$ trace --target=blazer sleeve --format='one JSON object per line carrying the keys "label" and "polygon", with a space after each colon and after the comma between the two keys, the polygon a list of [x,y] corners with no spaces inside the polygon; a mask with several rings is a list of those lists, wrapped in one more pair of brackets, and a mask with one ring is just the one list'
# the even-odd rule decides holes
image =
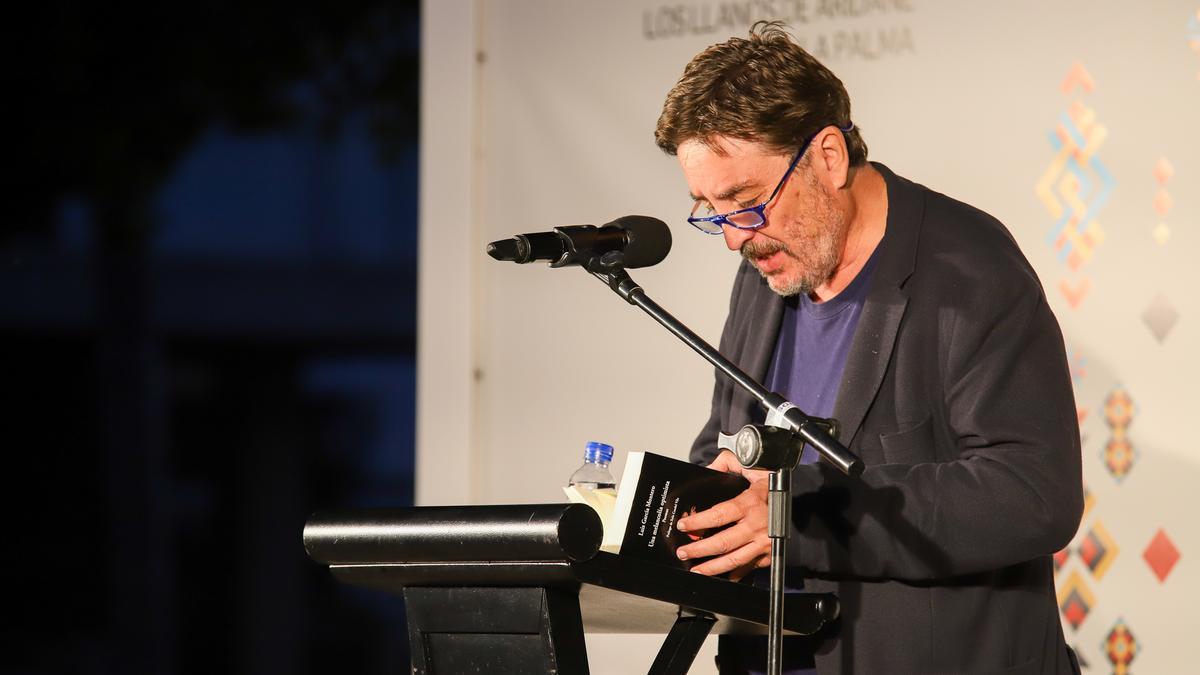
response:
{"label": "blazer sleeve", "polygon": [[913,429],[911,443],[932,443],[940,433],[945,439],[937,461],[871,464],[859,478],[846,478],[824,462],[798,467],[793,476],[793,529],[788,561],[816,575],[931,580],[994,570],[1057,552],[1073,538],[1082,514],[1082,482],[1078,423],[1061,333],[1036,276],[1022,259],[999,277],[986,278],[989,271],[976,270],[977,283],[953,290],[954,308],[941,307],[920,316],[937,323],[937,380],[942,388],[939,419]]}

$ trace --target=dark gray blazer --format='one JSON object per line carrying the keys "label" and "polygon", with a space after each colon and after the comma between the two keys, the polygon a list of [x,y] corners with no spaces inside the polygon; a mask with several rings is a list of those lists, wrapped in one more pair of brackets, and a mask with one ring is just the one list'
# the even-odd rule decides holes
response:
{"label": "dark gray blazer", "polygon": [[[842,617],[825,631],[817,657],[818,671],[825,673],[1072,673],[1056,606],[1051,554],[1065,546],[1076,532],[1083,507],[1078,425],[1062,336],[1036,275],[1003,225],[983,212],[911,182],[876,164],[886,181],[888,196],[886,233],[843,376],[834,415],[843,424],[841,439],[867,466],[861,478],[847,479],[823,462],[797,468],[789,562],[811,590],[836,592],[842,601]],[[768,370],[783,312],[783,302],[745,262],[737,273],[720,351],[761,381]],[[750,397],[718,374],[710,418],[691,450],[692,461],[708,462],[716,455],[716,433],[763,421],[763,413]]]}

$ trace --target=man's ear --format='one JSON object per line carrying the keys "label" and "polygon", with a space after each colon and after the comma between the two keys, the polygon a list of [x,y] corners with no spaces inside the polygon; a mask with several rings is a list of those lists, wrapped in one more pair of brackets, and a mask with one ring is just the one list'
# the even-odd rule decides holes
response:
{"label": "man's ear", "polygon": [[817,152],[813,160],[820,164],[820,171],[833,189],[838,190],[847,186],[850,172],[850,163],[848,149],[842,132],[835,126],[830,125],[818,132],[812,143]]}

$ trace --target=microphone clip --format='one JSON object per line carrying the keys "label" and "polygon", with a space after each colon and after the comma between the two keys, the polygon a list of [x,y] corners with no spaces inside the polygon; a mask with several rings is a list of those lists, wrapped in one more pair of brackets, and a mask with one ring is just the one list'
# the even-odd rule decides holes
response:
{"label": "microphone clip", "polygon": [[[798,464],[806,441],[799,432],[787,428],[766,424],[758,425],[750,424],[744,426],[735,434],[718,433],[717,448],[731,450],[744,468],[775,471],[793,469]],[[809,418],[810,422],[820,427],[825,433],[834,438],[838,436],[839,426],[837,420],[830,418]]]}
{"label": "microphone clip", "polygon": [[[552,230],[562,240],[563,252],[558,259],[550,263],[550,268],[559,268],[577,264],[593,274],[611,273],[624,268],[624,233],[613,228],[599,228],[592,225],[557,226]],[[595,251],[603,251],[599,255]]]}

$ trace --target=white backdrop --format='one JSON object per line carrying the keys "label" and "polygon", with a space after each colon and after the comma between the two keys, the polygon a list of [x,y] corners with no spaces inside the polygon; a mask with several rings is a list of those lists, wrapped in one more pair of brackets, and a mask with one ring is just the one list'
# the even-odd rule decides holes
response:
{"label": "white backdrop", "polygon": [[[1197,322],[1200,138],[1195,121],[1200,100],[1200,3],[1032,2],[993,3],[922,0],[812,0],[682,1],[444,0],[424,5],[418,460],[418,499],[422,504],[561,501],[560,485],[577,465],[587,439],[616,445],[618,473],[626,450],[651,450],[682,457],[708,412],[712,369],[653,322],[579,270],[495,263],[483,253],[487,241],[564,224],[601,223],[632,212],[659,217],[674,225],[675,249],[663,264],[633,274],[658,301],[715,344],[737,261],[719,239],[695,232],[681,220],[690,206],[677,164],[653,145],[653,130],[663,98],[693,54],[763,18],[780,18],[845,81],[872,157],[903,175],[991,212],[1009,226],[1039,273],[1064,330],[1075,367],[1090,507],[1059,574],[1068,638],[1095,673],[1119,670],[1107,654],[1106,639],[1130,634],[1137,643],[1132,668],[1153,674],[1191,671],[1189,599],[1200,597],[1200,581],[1192,565],[1200,538],[1193,516],[1200,458],[1190,423],[1200,406]],[[625,673],[648,668],[653,639],[591,636],[589,646],[594,673]],[[711,672],[707,653],[693,672]]]}

